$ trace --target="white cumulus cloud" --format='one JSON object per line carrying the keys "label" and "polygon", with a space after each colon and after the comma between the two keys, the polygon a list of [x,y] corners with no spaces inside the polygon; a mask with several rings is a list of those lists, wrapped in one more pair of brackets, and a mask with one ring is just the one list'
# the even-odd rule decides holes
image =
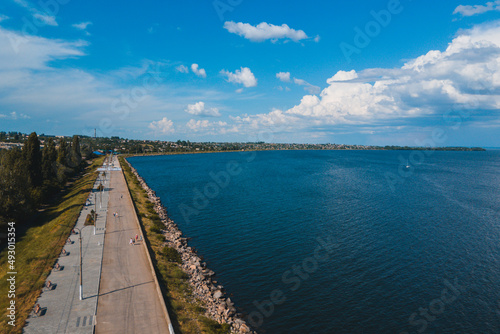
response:
{"label": "white cumulus cloud", "polygon": [[184,112],[186,112],[193,115],[201,116],[216,117],[220,117],[221,115],[218,109],[216,108],[212,108],[206,109],[205,107],[205,103],[200,101],[194,104],[192,104],[188,105]]}
{"label": "white cumulus cloud", "polygon": [[226,122],[220,121],[209,122],[208,120],[198,120],[190,119],[186,124],[186,126],[190,131],[195,132],[200,132],[206,135],[225,134],[232,133],[236,133],[239,131],[238,126],[234,125],[230,125]]}
{"label": "white cumulus cloud", "polygon": [[290,82],[290,72],[280,72],[276,74],[276,78],[277,78],[283,82]]}
{"label": "white cumulus cloud", "polygon": [[205,128],[209,127],[210,124],[208,120],[199,120],[197,121],[193,119],[192,119],[186,124],[189,129],[193,131],[198,131]]}
{"label": "white cumulus cloud", "polygon": [[[236,34],[254,42],[261,42],[267,40],[271,40],[275,41],[281,39],[291,40],[297,42],[309,38],[303,30],[296,30],[291,28],[286,24],[279,26],[263,22],[255,26],[248,23],[228,21],[226,21],[223,26],[228,32]],[[319,41],[318,37],[317,41]]]}
{"label": "white cumulus cloud", "polygon": [[199,77],[206,78],[206,73],[205,69],[199,68],[199,65],[194,63],[194,64],[191,65],[191,69],[195,75],[196,74]]}
{"label": "white cumulus cloud", "polygon": [[233,73],[225,70],[223,70],[219,73],[227,77],[227,81],[232,83],[241,84],[248,88],[249,87],[253,87],[257,86],[257,80],[254,75],[248,67],[241,67],[241,69],[237,70]]}
{"label": "white cumulus cloud", "polygon": [[460,14],[463,16],[471,16],[491,11],[500,11],[500,1],[491,1],[493,2],[488,2],[484,5],[461,5],[457,6],[453,13],[454,14]]}
{"label": "white cumulus cloud", "polygon": [[[339,71],[326,81],[328,86],[318,95],[307,95],[302,98],[299,104],[287,110],[274,110],[268,113],[235,118],[235,122],[245,124],[251,128],[275,126],[279,124],[288,128],[299,129],[343,125],[371,126],[382,122],[396,126],[417,122],[423,117],[435,117],[443,119],[449,112],[464,111],[481,119],[491,119],[490,124],[498,124],[500,104],[500,21],[478,26],[463,32],[450,42],[445,51],[431,50],[426,54],[409,61],[400,68],[376,68],[359,71]],[[294,78],[294,83],[306,85],[305,81]]]}
{"label": "white cumulus cloud", "polygon": [[174,126],[172,121],[164,117],[164,118],[158,121],[154,121],[150,123],[149,128],[155,131],[155,132],[159,132],[163,134],[170,134],[175,132]]}
{"label": "white cumulus cloud", "polygon": [[348,72],[344,71],[340,70],[342,71],[339,71],[331,78],[327,80],[327,83],[330,84],[334,82],[343,81],[347,81],[352,80],[358,78],[358,75],[355,70],[352,70]]}

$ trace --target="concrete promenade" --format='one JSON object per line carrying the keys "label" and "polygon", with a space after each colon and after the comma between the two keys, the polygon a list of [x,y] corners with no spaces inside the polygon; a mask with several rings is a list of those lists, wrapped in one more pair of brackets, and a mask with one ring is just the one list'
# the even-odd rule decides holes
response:
{"label": "concrete promenade", "polygon": [[[90,205],[83,208],[75,226],[82,231],[83,300],[80,300],[79,292],[80,276],[80,247],[79,240],[80,234],[74,234],[70,236],[71,243],[67,243],[64,248],[68,254],[59,256],[58,262],[63,270],[52,270],[47,279],[55,286],[50,290],[44,288],[42,293],[36,303],[40,304],[42,311],[42,315],[37,317],[30,315],[22,333],[33,334],[43,334],[78,333],[93,334],[96,312],[105,232],[109,189],[109,175],[105,179],[101,174],[94,186],[93,192],[90,196]],[[95,235],[93,226],[84,226],[86,217],[96,207],[97,216]],[[98,192],[97,188],[101,180],[106,189],[102,192]]]}
{"label": "concrete promenade", "polygon": [[[67,254],[61,254],[58,260],[62,270],[52,270],[47,279],[54,285],[51,289],[44,288],[36,303],[41,306],[43,313],[39,316],[30,315],[22,333],[33,334],[53,334],[66,333],[85,334],[170,333],[174,333],[164,302],[159,289],[146,246],[141,240],[133,245],[129,244],[130,239],[141,235],[138,219],[122,172],[118,167],[100,174],[89,199],[91,204],[84,207],[75,226],[81,233],[70,235],[70,241],[63,247]],[[84,226],[85,218],[95,208],[98,216],[95,231],[93,226]],[[82,238],[83,300],[80,300],[80,235]],[[105,190],[100,192],[96,189],[102,181]],[[112,165],[119,166],[117,158],[113,156]]]}
{"label": "concrete promenade", "polygon": [[[98,302],[96,332],[97,334],[156,333],[174,333],[162,298],[155,280],[145,242],[137,242],[133,245],[129,244],[130,239],[141,235],[139,224],[123,173],[119,171],[111,171],[111,188],[108,208],[107,227],[105,237],[105,241],[99,298]],[[116,157],[113,165],[119,165]],[[116,218],[112,213],[118,212]]]}

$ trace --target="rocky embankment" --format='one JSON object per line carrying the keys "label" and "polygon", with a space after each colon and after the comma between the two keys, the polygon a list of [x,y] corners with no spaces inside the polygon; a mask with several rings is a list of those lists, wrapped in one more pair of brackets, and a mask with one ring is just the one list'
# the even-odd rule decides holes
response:
{"label": "rocky embankment", "polygon": [[241,314],[237,312],[233,302],[226,295],[223,286],[217,284],[213,277],[216,274],[206,266],[193,248],[188,246],[187,239],[183,236],[176,223],[168,217],[167,212],[160,200],[155,193],[146,183],[133,167],[127,162],[133,173],[137,178],[141,186],[146,192],[161,220],[165,226],[163,233],[166,238],[166,245],[176,249],[182,257],[182,267],[189,277],[189,282],[193,290],[193,295],[204,303],[206,307],[206,315],[212,319],[220,323],[226,323],[231,325],[231,333],[252,333],[256,334],[243,319]]}

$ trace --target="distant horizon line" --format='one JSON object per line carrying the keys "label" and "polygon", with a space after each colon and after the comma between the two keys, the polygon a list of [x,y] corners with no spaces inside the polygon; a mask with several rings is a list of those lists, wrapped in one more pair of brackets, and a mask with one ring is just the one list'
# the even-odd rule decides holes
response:
{"label": "distant horizon line", "polygon": [[[66,138],[70,138],[76,135],[81,138],[110,139],[115,139],[133,141],[165,142],[168,143],[176,143],[180,141],[188,142],[198,144],[205,144],[209,143],[220,144],[258,144],[281,145],[335,145],[358,146],[381,147],[393,146],[396,147],[423,148],[428,146],[406,145],[388,144],[383,145],[369,144],[352,144],[328,142],[322,143],[310,143],[288,142],[276,142],[254,141],[246,141],[248,142],[240,141],[192,141],[188,139],[167,140],[153,139],[137,139],[125,138],[118,136],[111,136],[107,137],[101,136],[92,136],[79,134],[67,135],[55,135],[43,133],[39,134],[35,131],[31,131],[37,133],[37,136],[59,138],[63,137]],[[450,146],[429,146],[430,149],[443,148],[478,148],[498,150],[500,147],[492,146],[455,145]],[[13,133],[29,136],[29,133],[25,133],[20,131],[12,131],[0,130],[0,133],[8,134]]]}

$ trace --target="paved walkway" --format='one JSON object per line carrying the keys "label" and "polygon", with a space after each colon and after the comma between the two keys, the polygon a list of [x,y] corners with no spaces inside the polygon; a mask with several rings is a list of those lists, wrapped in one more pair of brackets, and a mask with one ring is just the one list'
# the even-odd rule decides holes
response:
{"label": "paved walkway", "polygon": [[[141,234],[138,221],[123,173],[119,171],[111,171],[111,189],[109,201],[108,212],[100,290],[98,304],[96,334],[107,334],[146,333],[151,334],[173,332],[163,301],[159,295],[147,253],[146,245],[142,241],[130,246],[129,239]],[[117,217],[113,216],[114,211],[118,213]],[[118,165],[117,159],[113,165]]]}
{"label": "paved walkway", "polygon": [[[102,203],[101,194],[97,190],[100,180],[97,180],[90,198],[90,205],[83,208],[75,226],[82,231],[83,301],[79,296],[80,272],[79,264],[80,256],[79,234],[70,236],[71,243],[67,243],[64,248],[69,255],[61,255],[57,262],[63,269],[57,271],[53,269],[47,279],[54,284],[54,288],[50,290],[44,289],[37,302],[43,310],[43,315],[38,317],[29,316],[23,332],[29,334],[53,334],[66,333],[89,334],[93,333],[96,313],[102,257],[106,223],[106,212],[108,201],[108,195],[109,175],[106,181],[102,178],[105,189],[102,193]],[[85,218],[95,207],[98,215],[95,232],[93,226],[84,227]]]}

